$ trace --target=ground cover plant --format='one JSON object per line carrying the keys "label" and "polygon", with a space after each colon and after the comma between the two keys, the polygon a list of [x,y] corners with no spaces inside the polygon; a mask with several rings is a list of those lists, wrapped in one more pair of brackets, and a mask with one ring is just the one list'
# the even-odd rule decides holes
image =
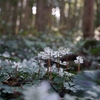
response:
{"label": "ground cover plant", "polygon": [[100,100],[100,0],[0,0],[0,100]]}
{"label": "ground cover plant", "polygon": [[[58,45],[54,42],[55,44],[55,48],[53,42],[52,43],[53,47],[52,45],[45,42],[46,41],[51,41],[49,40],[44,40],[43,44],[41,41],[36,44],[33,42],[37,40],[36,39],[30,38],[25,38],[17,37],[16,39],[12,40],[6,37],[1,38],[2,41],[0,42],[1,46],[0,51],[1,52],[0,57],[0,99],[3,100],[83,100],[99,100],[100,98],[100,83],[99,76],[100,78],[99,72],[100,74],[99,65],[99,51],[97,55],[96,53],[95,55],[95,47],[88,48],[88,49],[83,46],[86,45],[87,41],[86,42],[76,43],[75,47],[80,46],[79,50],[77,48],[73,50],[74,47],[70,46],[64,47],[61,46],[60,41],[56,43],[60,45]],[[99,48],[99,43],[97,43],[96,47],[96,52],[97,54],[97,48]],[[80,51],[80,47],[84,51]],[[91,63],[91,61],[91,57],[95,57],[93,58]],[[50,46],[51,47],[46,47],[46,46]],[[88,58],[88,61],[85,60]],[[23,46],[23,48],[19,47]],[[12,47],[9,46],[12,45]],[[89,50],[89,55],[88,53]]]}

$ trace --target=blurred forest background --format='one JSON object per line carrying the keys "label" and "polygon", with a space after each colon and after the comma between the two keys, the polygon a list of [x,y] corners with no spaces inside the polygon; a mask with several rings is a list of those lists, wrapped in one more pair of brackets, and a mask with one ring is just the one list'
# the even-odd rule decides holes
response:
{"label": "blurred forest background", "polygon": [[86,38],[95,38],[98,40],[100,40],[100,0],[0,0],[0,35],[4,34],[9,35],[7,34],[13,35],[17,34],[28,35],[30,34],[35,35],[38,33],[48,34],[53,33],[53,34],[58,33],[62,34],[64,36],[73,36],[75,33],[78,37],[79,35],[82,36],[77,38],[80,39],[81,37]]}

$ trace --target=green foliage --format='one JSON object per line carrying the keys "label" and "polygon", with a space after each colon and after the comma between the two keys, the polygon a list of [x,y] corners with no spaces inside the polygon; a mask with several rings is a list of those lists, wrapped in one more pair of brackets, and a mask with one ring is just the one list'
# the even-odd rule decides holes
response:
{"label": "green foliage", "polygon": [[100,84],[100,70],[95,70],[97,71],[84,71],[80,73],[75,76],[73,81],[74,81],[75,84],[80,86],[85,90],[89,89],[94,86],[99,86]]}
{"label": "green foliage", "polygon": [[84,43],[83,48],[87,50],[89,50],[89,52],[93,55],[98,55],[96,56],[100,55],[100,51],[99,53],[100,47],[100,41],[94,40],[95,39],[91,40],[93,39],[89,40],[86,40]]}
{"label": "green foliage", "polygon": [[[44,34],[38,35],[38,33],[36,37],[18,36],[14,37],[2,36],[0,40],[0,66],[0,90],[1,94],[0,95],[2,98],[6,98],[6,94],[11,100],[13,98],[8,96],[13,95],[15,95],[14,91],[18,92],[18,93],[22,94],[25,88],[28,88],[32,86],[33,85],[37,85],[43,81],[43,80],[47,80],[51,85],[51,92],[57,92],[63,98],[66,93],[69,94],[70,94],[68,98],[72,95],[74,95],[75,97],[72,96],[72,98],[81,100],[81,96],[82,97],[85,99],[88,93],[90,97],[88,98],[92,97],[88,91],[90,91],[90,89],[94,89],[93,93],[94,92],[98,95],[99,95],[98,91],[93,88],[94,85],[97,88],[100,84],[99,74],[100,72],[99,70],[95,71],[84,71],[77,74],[76,69],[74,66],[73,61],[70,62],[69,68],[69,72],[66,72],[65,69],[66,66],[61,64],[59,64],[60,68],[64,69],[58,72],[60,73],[58,74],[57,64],[56,58],[53,58],[51,62],[55,69],[53,71],[53,66],[52,69],[52,80],[50,80],[51,76],[50,77],[50,73],[47,73],[46,69],[48,65],[47,62],[47,60],[40,60],[36,55],[46,47],[51,47],[55,50],[58,50],[58,46],[59,47],[63,45],[68,48],[70,47],[72,50],[72,52],[77,54],[80,53],[84,54],[84,52],[87,54],[82,58],[88,57],[88,61],[90,59],[94,60],[95,63],[97,63],[97,58],[99,55],[99,41],[96,41],[93,46],[89,40],[89,42],[85,41],[77,42],[76,45],[72,45],[74,44],[62,36],[58,34],[52,36],[52,34],[47,34],[49,35]],[[99,96],[95,97],[92,98],[99,98]],[[22,99],[21,95],[18,96]],[[52,61],[54,61],[54,66],[52,62]],[[95,65],[90,65],[93,66]],[[17,97],[16,100],[18,99]],[[17,68],[18,66],[18,70]],[[74,80],[73,78],[74,76]],[[85,93],[86,91],[86,95]]]}

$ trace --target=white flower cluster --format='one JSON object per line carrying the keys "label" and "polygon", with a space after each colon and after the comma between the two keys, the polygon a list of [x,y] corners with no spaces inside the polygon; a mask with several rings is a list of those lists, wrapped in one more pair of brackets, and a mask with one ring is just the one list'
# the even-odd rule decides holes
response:
{"label": "white flower cluster", "polygon": [[20,62],[13,62],[12,68],[22,68],[22,66]]}
{"label": "white flower cluster", "polygon": [[13,72],[13,69],[20,72],[20,71],[25,72],[27,72],[31,74],[38,73],[40,69],[40,73],[39,73],[42,78],[43,74],[44,76],[45,74],[47,71],[48,70],[44,67],[45,65],[46,64],[42,61],[41,60],[41,65],[39,65],[39,62],[33,58],[28,59],[30,60],[24,59],[22,60],[24,61],[17,61],[19,62],[12,61],[8,59],[2,60],[0,58],[0,69],[2,67],[4,69],[9,69],[7,70],[11,72],[12,70]]}
{"label": "white flower cluster", "polygon": [[[9,53],[5,51],[2,55],[4,57],[10,57],[10,54]],[[1,54],[0,53],[0,55],[1,55]]]}
{"label": "white flower cluster", "polygon": [[76,63],[81,63],[79,64],[83,63],[83,57],[82,56],[78,56],[77,55],[76,60],[73,61]]}
{"label": "white flower cluster", "polygon": [[59,47],[57,51],[55,51],[48,47],[47,46],[44,50],[44,52],[40,52],[38,55],[39,58],[46,59],[51,59],[52,57],[56,57],[54,58],[58,57],[65,56],[63,55],[70,54],[71,53],[69,48]]}
{"label": "white flower cluster", "polygon": [[54,54],[53,50],[51,48],[47,47],[44,49],[44,52],[40,52],[38,55],[39,58],[46,59],[50,59]]}
{"label": "white flower cluster", "polygon": [[71,53],[69,48],[59,47],[58,50],[59,54],[63,55],[70,54]]}

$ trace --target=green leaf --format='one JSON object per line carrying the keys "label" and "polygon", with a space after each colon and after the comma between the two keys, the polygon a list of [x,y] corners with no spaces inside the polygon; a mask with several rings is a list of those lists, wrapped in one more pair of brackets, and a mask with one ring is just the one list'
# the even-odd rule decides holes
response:
{"label": "green leaf", "polygon": [[0,56],[1,59],[8,59],[9,60],[18,62],[20,60],[16,58],[8,57]]}
{"label": "green leaf", "polygon": [[12,88],[6,85],[0,85],[0,90],[1,88],[3,93],[7,93],[12,94],[13,92],[13,90],[11,89]]}
{"label": "green leaf", "polygon": [[34,42],[27,39],[23,39],[25,43],[28,47],[32,47],[34,44]]}
{"label": "green leaf", "polygon": [[93,71],[87,71],[81,72],[74,77],[73,81],[75,85],[79,85],[80,86],[84,89],[89,89],[93,86],[95,86],[100,85],[100,70],[97,70]]}
{"label": "green leaf", "polygon": [[53,82],[58,83],[64,83],[65,81],[66,80],[62,77],[58,76],[54,78]]}

